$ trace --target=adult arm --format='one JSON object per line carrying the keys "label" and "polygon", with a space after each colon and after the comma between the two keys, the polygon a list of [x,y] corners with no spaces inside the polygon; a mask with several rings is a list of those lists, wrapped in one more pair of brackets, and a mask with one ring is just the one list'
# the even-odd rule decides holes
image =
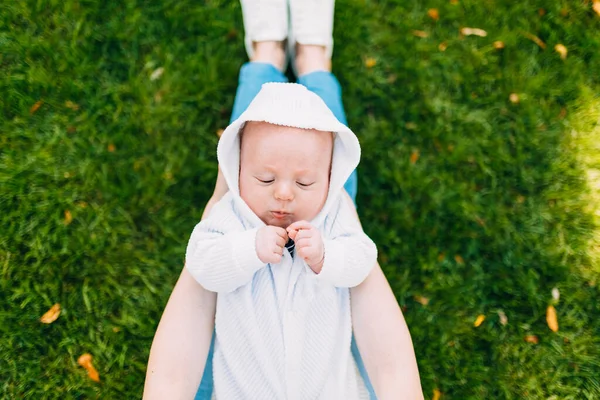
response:
{"label": "adult arm", "polygon": [[[205,289],[197,283],[188,271],[184,268],[175,286],[166,306],[154,337],[149,357],[143,396],[143,400],[185,400],[193,399],[198,389],[203,373],[213,334],[216,303],[216,294]],[[227,186],[219,169],[215,191],[205,208],[202,219],[208,215],[213,206],[227,191]]]}
{"label": "adult arm", "polygon": [[[351,305],[354,334],[359,351],[370,379],[374,387],[378,400],[398,399],[409,400],[422,400],[423,396],[415,354],[410,334],[402,313],[389,284],[386,279],[380,267],[377,263],[363,283],[351,289]],[[351,204],[351,200],[347,195],[347,201]],[[354,217],[358,219],[356,212]]]}

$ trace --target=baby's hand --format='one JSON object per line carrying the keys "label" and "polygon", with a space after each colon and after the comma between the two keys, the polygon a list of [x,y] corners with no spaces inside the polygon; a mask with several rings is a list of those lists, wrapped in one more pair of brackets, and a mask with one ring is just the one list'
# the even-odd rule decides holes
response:
{"label": "baby's hand", "polygon": [[280,263],[282,256],[284,247],[287,242],[288,238],[286,230],[280,227],[272,226],[264,226],[258,230],[256,237],[256,250],[258,258],[264,263]]}
{"label": "baby's hand", "polygon": [[324,257],[324,245],[320,232],[307,221],[298,221],[288,226],[287,231],[288,235],[295,243],[295,249],[297,253],[308,265],[316,274],[320,273],[323,265]]}

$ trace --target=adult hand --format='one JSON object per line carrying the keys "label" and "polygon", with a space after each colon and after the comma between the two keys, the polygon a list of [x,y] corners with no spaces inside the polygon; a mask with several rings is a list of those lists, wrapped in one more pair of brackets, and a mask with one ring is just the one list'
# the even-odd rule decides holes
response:
{"label": "adult hand", "polygon": [[324,245],[322,237],[319,231],[308,222],[303,220],[292,223],[287,229],[287,233],[292,240],[294,240],[296,253],[299,255],[316,274],[320,273],[324,262]]}
{"label": "adult hand", "polygon": [[288,234],[284,228],[268,225],[259,229],[256,236],[256,250],[258,258],[264,263],[278,263],[281,261],[284,247],[288,240]]}

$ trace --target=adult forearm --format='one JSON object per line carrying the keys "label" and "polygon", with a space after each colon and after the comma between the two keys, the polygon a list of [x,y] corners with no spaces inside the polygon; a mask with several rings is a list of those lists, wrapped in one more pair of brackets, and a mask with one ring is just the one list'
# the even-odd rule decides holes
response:
{"label": "adult forearm", "polygon": [[151,349],[144,390],[144,399],[193,399],[198,389],[205,365],[214,328],[214,322],[216,294],[203,289],[184,268],[168,302],[156,332]]}
{"label": "adult forearm", "polygon": [[[171,399],[176,400],[193,399],[198,389],[203,374],[213,332],[216,303],[216,294],[205,289],[195,281],[188,271],[184,268],[169,299],[157,328],[150,352],[143,395],[144,400],[154,400]],[[202,218],[206,217],[213,206],[226,192],[227,188],[220,171],[214,194],[207,204]]]}
{"label": "adult forearm", "polygon": [[422,400],[423,396],[415,354],[409,331],[401,311],[380,266],[376,265],[367,279],[360,285],[351,289],[353,328],[358,347],[367,371],[379,400],[395,399],[413,400]]}

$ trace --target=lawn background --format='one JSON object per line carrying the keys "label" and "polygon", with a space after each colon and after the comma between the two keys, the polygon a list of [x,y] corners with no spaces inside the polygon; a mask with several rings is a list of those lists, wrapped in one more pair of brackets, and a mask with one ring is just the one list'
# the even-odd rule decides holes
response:
{"label": "lawn background", "polygon": [[[365,229],[378,245],[382,264],[411,329],[426,399],[439,389],[445,399],[600,399],[600,275],[598,230],[600,151],[600,16],[593,11],[591,1],[389,1],[339,0],[336,11],[334,71],[341,81],[349,123],[362,142],[358,205]],[[164,306],[180,272],[187,240],[212,190],[216,174],[216,132],[228,125],[239,68],[245,60],[240,5],[233,1],[38,1],[0,3],[0,398],[141,398],[150,343]],[[102,383],[92,382],[76,361],[82,353],[91,352]],[[55,302],[62,305],[60,318],[48,326],[38,320]],[[560,328],[555,334],[546,325],[546,307],[556,306]],[[486,37],[459,35],[462,26],[485,29]],[[553,47],[562,43],[569,51],[564,61]],[[440,13],[437,22],[426,13],[433,7]],[[545,50],[530,39],[532,34],[546,43]],[[478,314],[487,316],[479,327],[473,326]],[[561,292],[558,302],[551,297],[553,287]],[[538,344],[524,341],[527,336],[536,335]],[[494,41],[503,41],[504,49],[495,49]]]}

